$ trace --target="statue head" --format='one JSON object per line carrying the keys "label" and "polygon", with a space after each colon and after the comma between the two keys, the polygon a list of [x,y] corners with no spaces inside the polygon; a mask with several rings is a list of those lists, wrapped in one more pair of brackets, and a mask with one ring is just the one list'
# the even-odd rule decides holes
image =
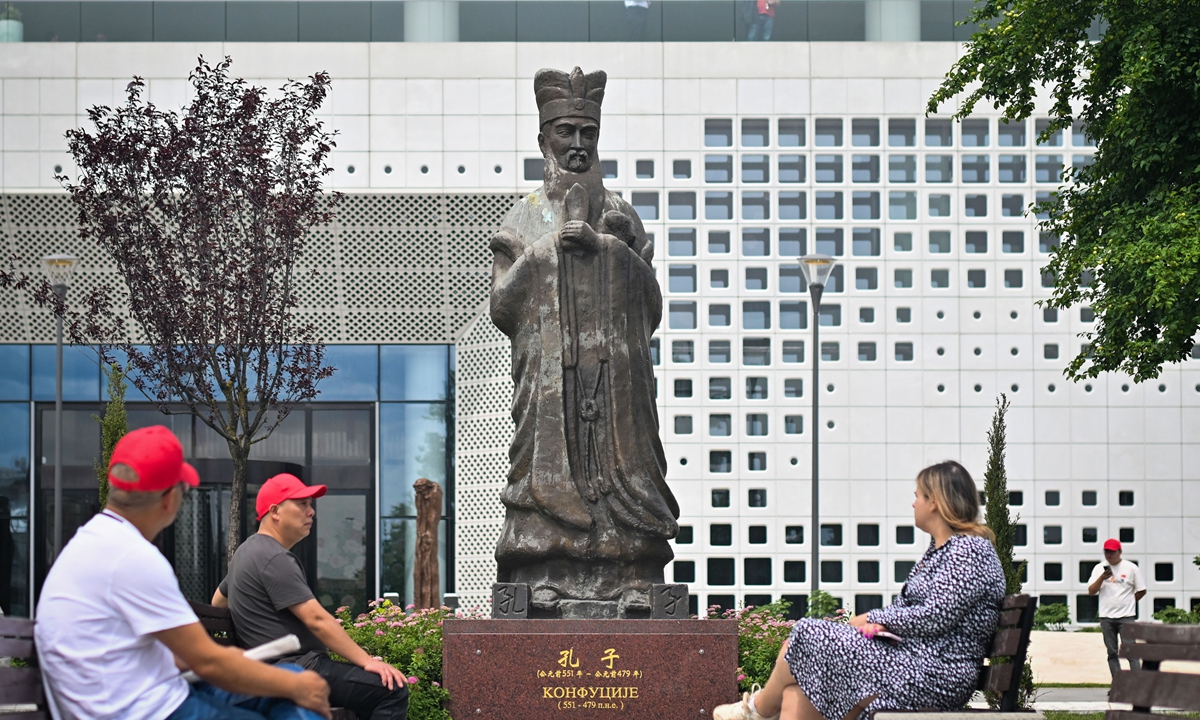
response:
{"label": "statue head", "polygon": [[569,75],[561,71],[549,69],[539,70],[534,79],[535,95],[539,110],[540,128],[538,140],[544,156],[562,170],[577,173],[587,172],[596,161],[602,101],[607,77],[602,70],[585,75],[577,66]]}

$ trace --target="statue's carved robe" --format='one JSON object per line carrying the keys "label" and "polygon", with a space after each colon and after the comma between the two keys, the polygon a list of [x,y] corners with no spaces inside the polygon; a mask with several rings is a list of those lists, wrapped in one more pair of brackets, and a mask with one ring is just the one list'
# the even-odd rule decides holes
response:
{"label": "statue's carved robe", "polygon": [[511,469],[502,497],[507,517],[496,550],[500,582],[527,582],[536,590],[546,587],[566,599],[614,599],[629,589],[648,590],[650,582],[663,582],[663,566],[674,557],[668,541],[677,534],[678,505],[665,481],[666,463],[659,436],[650,340],[662,316],[662,297],[650,262],[654,249],[629,203],[600,187],[592,193],[587,219],[593,228],[604,233],[603,214],[613,210],[631,218],[625,239],[604,236],[596,253],[564,252],[558,231],[568,217],[563,200],[549,199],[543,187],[517,203],[490,244],[494,254],[490,309],[493,321],[512,341],[515,434],[510,451]]}

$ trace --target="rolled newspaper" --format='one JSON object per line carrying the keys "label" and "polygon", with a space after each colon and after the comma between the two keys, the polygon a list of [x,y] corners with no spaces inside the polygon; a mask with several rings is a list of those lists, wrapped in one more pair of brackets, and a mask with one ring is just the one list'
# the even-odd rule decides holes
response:
{"label": "rolled newspaper", "polygon": [[[297,652],[301,648],[297,635],[290,634],[245,651],[243,655],[249,659],[264,662]],[[200,682],[201,678],[192,671],[183,672],[183,678],[190,683]]]}

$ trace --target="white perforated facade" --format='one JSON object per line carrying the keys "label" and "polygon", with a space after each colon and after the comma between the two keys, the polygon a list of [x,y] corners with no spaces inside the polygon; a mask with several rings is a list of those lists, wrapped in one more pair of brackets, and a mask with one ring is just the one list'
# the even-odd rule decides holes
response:
{"label": "white perforated facade", "polygon": [[[810,393],[821,392],[822,518],[831,528],[821,558],[836,564],[821,585],[848,603],[887,602],[924,546],[919,533],[903,543],[914,473],[928,463],[954,457],[982,476],[987,425],[998,393],[1010,396],[1008,471],[1033,593],[1067,599],[1076,612],[1082,564],[1100,560],[1100,541],[1121,535],[1151,584],[1142,615],[1167,602],[1188,606],[1200,597],[1200,572],[1192,563],[1200,537],[1200,360],[1167,368],[1160,379],[1139,385],[1116,375],[1073,385],[1060,375],[1090,325],[1083,307],[1050,318],[1035,303],[1049,294],[1039,275],[1051,243],[1020,210],[1058,183],[1058,166],[1086,162],[1093,150],[1081,134],[1066,131],[1056,145],[1036,146],[1037,112],[1020,134],[985,107],[971,124],[949,126],[924,118],[924,102],[960,51],[955,43],[588,43],[78,44],[9,46],[0,49],[4,118],[3,207],[9,247],[83,252],[83,274],[105,272],[102,263],[71,243],[69,210],[50,178],[56,165],[67,167],[60,136],[94,102],[112,103],[130,75],[145,75],[155,102],[179,105],[186,96],[185,76],[197,53],[233,55],[235,72],[268,85],[326,68],[335,81],[326,121],[341,132],[332,184],[350,194],[338,227],[314,239],[307,262],[323,272],[306,290],[304,308],[331,342],[456,342],[456,590],[472,605],[485,596],[495,568],[490,554],[503,512],[496,497],[507,471],[511,386],[507,342],[480,312],[486,298],[489,232],[508,204],[538,185],[537,118],[530,78],[542,66],[609,71],[600,153],[612,170],[608,185],[630,199],[657,240],[656,266],[668,305],[660,332],[659,405],[671,484],[693,536],[666,577],[688,578],[700,604],[806,595],[813,569],[798,565],[809,558]],[[812,348],[807,301],[792,270],[796,254],[834,250],[842,269],[838,287],[825,295],[824,349]],[[8,295],[0,308],[0,340],[11,342],[46,341],[51,328]],[[811,362],[823,353],[821,389],[810,387]]]}

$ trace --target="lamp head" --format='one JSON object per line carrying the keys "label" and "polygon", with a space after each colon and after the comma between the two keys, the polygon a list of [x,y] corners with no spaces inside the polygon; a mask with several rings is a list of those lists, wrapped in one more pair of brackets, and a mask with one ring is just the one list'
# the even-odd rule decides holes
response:
{"label": "lamp head", "polygon": [[42,262],[43,267],[55,292],[61,296],[65,294],[74,271],[78,264],[78,258],[68,254],[56,254],[43,257]]}
{"label": "lamp head", "polygon": [[815,285],[823,290],[835,265],[835,260],[831,256],[819,254],[810,254],[799,258],[801,270],[806,284],[810,289]]}

